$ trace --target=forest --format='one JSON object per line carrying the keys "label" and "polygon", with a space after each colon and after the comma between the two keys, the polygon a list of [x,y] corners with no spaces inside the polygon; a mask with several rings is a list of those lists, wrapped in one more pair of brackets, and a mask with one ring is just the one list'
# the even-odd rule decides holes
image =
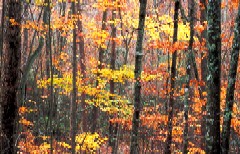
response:
{"label": "forest", "polygon": [[240,154],[240,62],[239,58],[240,38],[240,0],[235,0],[0,0],[0,133],[0,154],[145,154]]}

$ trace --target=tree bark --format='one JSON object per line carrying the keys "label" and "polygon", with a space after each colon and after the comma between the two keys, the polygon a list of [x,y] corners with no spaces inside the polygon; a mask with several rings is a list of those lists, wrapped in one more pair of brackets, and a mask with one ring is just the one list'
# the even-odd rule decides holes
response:
{"label": "tree bark", "polygon": [[[175,50],[172,55],[172,59],[171,74],[170,85],[171,83],[170,92],[169,100],[168,115],[168,124],[167,126],[168,130],[166,142],[166,147],[165,154],[167,154],[171,153],[172,134],[172,128],[173,128],[172,124],[173,112],[174,96],[174,92],[176,76],[176,67],[177,51]],[[173,43],[177,42],[178,22],[178,20],[179,12],[178,14],[179,8],[179,3],[181,3],[177,0],[175,1],[174,16],[174,30],[173,39]]]}
{"label": "tree bark", "polygon": [[48,19],[47,17],[48,30],[46,44],[46,49],[48,49],[49,55],[48,53],[49,59],[49,65],[50,87],[49,107],[49,113],[48,111],[49,121],[49,125],[50,143],[50,154],[53,154],[53,124],[52,126],[53,120],[53,112],[54,100],[53,83],[53,76],[54,72],[53,72],[52,49],[52,44],[51,46],[52,39],[51,22],[51,11],[50,0],[46,0],[47,4],[47,11]]}
{"label": "tree bark", "polygon": [[5,46],[6,44],[5,53],[4,71],[2,75],[3,77],[3,81],[2,86],[3,84],[4,89],[2,89],[2,103],[1,101],[2,109],[2,131],[5,138],[1,138],[3,145],[2,153],[16,153],[15,140],[16,131],[17,115],[17,96],[20,70],[21,54],[21,30],[20,26],[21,20],[21,2],[17,0],[10,0],[5,2],[5,6],[7,7],[6,12],[9,19],[14,19],[19,24],[15,25],[11,25],[10,20],[6,20],[7,24],[5,35]]}
{"label": "tree bark", "polygon": [[187,64],[186,69],[187,74],[185,92],[184,109],[184,128],[183,139],[184,137],[183,144],[183,154],[187,154],[188,152],[188,121],[189,103],[189,98],[190,84],[191,66],[191,55],[193,51],[193,46],[194,38],[193,40],[194,32],[194,12],[195,4],[194,0],[189,0],[189,10],[190,28],[190,37],[188,49],[187,58]]}
{"label": "tree bark", "polygon": [[[74,154],[75,154],[75,150],[76,144],[75,140],[76,136],[77,124],[76,120],[77,104],[77,87],[76,83],[77,75],[77,60],[76,56],[77,52],[76,35],[76,28],[74,25],[73,32],[73,40],[72,57],[72,97],[70,109],[71,110],[70,117],[70,128],[71,146],[71,153]],[[76,15],[75,6],[75,2],[72,2],[72,15]]]}
{"label": "tree bark", "polygon": [[206,153],[215,153],[217,154],[221,152],[220,141],[220,89],[221,67],[221,0],[218,0],[214,1],[209,1],[208,4],[208,28],[207,32],[208,36],[207,42],[208,54],[207,65],[208,69],[207,84],[207,95],[208,93],[206,111],[207,112],[206,121],[206,133],[205,137],[206,143]]}
{"label": "tree bark", "polygon": [[[206,84],[207,80],[207,58],[206,54],[208,53],[204,53],[207,51],[203,51],[203,53],[201,53],[201,78]],[[200,19],[201,25],[204,25],[207,20],[206,10],[205,6],[206,8],[206,0],[200,0]],[[206,42],[207,35],[207,31],[205,30],[203,30],[201,34],[201,40],[200,40],[202,44],[205,40]]]}
{"label": "tree bark", "polygon": [[[83,28],[82,21],[80,18],[78,21],[78,33],[80,34],[79,37],[79,41],[78,46],[79,44],[80,60],[80,66],[82,77],[83,82],[82,86],[86,86],[85,79],[86,81],[86,67],[85,62],[86,64],[85,54],[84,43]],[[86,95],[84,91],[81,94],[81,100],[82,112],[81,117],[82,115],[82,124],[83,132],[87,132],[88,126],[87,120],[87,116],[86,105],[87,105],[85,101],[86,99]],[[81,15],[81,11],[82,11],[80,7],[81,7],[80,0],[77,5],[78,5],[78,10],[80,17]]]}
{"label": "tree bark", "polygon": [[[116,34],[117,30],[116,29],[116,25],[114,23],[111,25],[112,29],[111,38],[112,44],[111,51],[110,68],[113,72],[116,68],[115,69],[116,54],[116,43],[115,38],[116,40]],[[112,145],[112,154],[116,154],[117,152],[116,144],[117,138],[117,124],[112,124],[114,123],[109,122],[110,128],[113,128],[108,130],[110,131],[109,134],[110,134],[109,141],[111,147]],[[110,82],[110,94],[114,94],[115,93],[114,88],[115,90],[115,84],[113,79],[111,79]],[[112,12],[112,20],[114,21],[116,18],[116,9],[113,9]],[[114,97],[112,96],[110,96],[110,100],[114,100]],[[115,1],[116,0],[113,0],[113,4]]]}
{"label": "tree bark", "polygon": [[4,39],[3,41],[4,28],[5,18],[4,20],[5,10],[5,0],[2,0],[2,5],[1,20],[1,25],[0,40],[0,53],[1,57],[3,53],[3,49]]}
{"label": "tree bark", "polygon": [[239,56],[240,42],[240,4],[238,7],[238,12],[235,23],[234,38],[233,42],[231,55],[230,68],[228,78],[228,82],[226,98],[226,106],[224,112],[223,128],[222,135],[222,154],[226,154],[229,152],[229,148],[230,132],[232,115],[232,111],[234,100],[234,96],[236,79],[238,63]]}
{"label": "tree bark", "polygon": [[[27,60],[27,55],[29,46],[28,45],[29,40],[28,39],[29,36],[28,29],[25,28],[23,31],[23,39],[24,37],[22,47],[23,53],[27,53],[22,56],[24,57],[22,57],[24,62],[28,61]],[[24,19],[24,24],[26,24],[26,22],[28,19],[28,3],[24,3],[23,6],[24,4],[23,13],[24,18],[23,21]],[[25,65],[24,63],[23,66]]]}
{"label": "tree bark", "polygon": [[[2,0],[2,5],[1,20],[1,28],[0,43],[0,120],[2,120],[2,103],[3,101],[1,95],[2,97],[3,87],[2,89],[3,85],[3,76],[2,78],[3,70],[3,48],[4,40],[3,36],[4,32],[4,27],[5,27],[4,25],[5,21],[4,23],[5,19],[4,21],[5,11],[4,12],[5,8],[5,0]],[[0,150],[4,149],[3,148],[3,139],[0,139]],[[2,124],[0,124],[0,130],[2,130]]]}
{"label": "tree bark", "polygon": [[[202,92],[204,92],[206,91],[207,75],[207,53],[204,49],[201,54],[201,80],[205,83],[202,87],[201,85]],[[204,114],[206,110],[206,105],[203,105],[202,110],[202,116],[201,129],[202,141],[201,145],[202,149],[205,149],[205,141],[204,139],[206,127],[205,123],[206,119],[206,115]],[[206,0],[200,0],[200,22],[204,27],[205,23],[203,23],[207,21],[206,15],[207,16]],[[202,43],[206,42],[207,35],[207,31],[208,30],[204,29],[201,34],[201,38],[200,42]],[[206,99],[206,96],[203,96],[203,99]],[[206,47],[205,45],[204,48]]]}
{"label": "tree bark", "polygon": [[141,100],[141,81],[140,81],[142,69],[142,61],[143,51],[142,47],[144,35],[144,28],[146,12],[147,0],[140,0],[139,22],[138,25],[138,33],[136,46],[135,61],[134,80],[135,78],[134,89],[134,110],[132,122],[131,142],[130,149],[130,154],[135,154],[139,152],[139,146],[138,139],[139,135],[138,130],[139,132],[140,118],[140,112],[142,107]]}

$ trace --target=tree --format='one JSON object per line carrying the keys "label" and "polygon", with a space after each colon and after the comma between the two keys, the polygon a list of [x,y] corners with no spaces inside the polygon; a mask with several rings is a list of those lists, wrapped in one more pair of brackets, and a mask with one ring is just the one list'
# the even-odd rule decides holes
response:
{"label": "tree", "polygon": [[[17,103],[17,96],[20,71],[21,51],[21,30],[20,26],[21,20],[21,1],[15,0],[10,0],[5,2],[6,10],[6,14],[10,19],[6,21],[7,25],[5,35],[5,46],[4,55],[5,53],[4,71],[2,75],[3,77],[2,83],[3,87],[5,87],[2,91],[2,100],[1,104],[2,108],[2,120],[1,118],[2,126],[2,130],[4,137],[3,141],[2,141],[4,149],[2,149],[1,153],[15,153],[15,137],[16,133],[17,111],[18,106]],[[11,24],[11,20],[15,21],[19,24]]]}
{"label": "tree", "polygon": [[[77,26],[78,24],[78,34],[80,34],[79,39],[79,44],[78,42],[80,57],[80,65],[82,77],[83,82],[84,81],[82,86],[86,86],[85,79],[86,81],[86,66],[85,51],[84,46],[85,46],[84,42],[83,31],[83,27],[82,20],[78,19]],[[83,110],[81,115],[82,117],[82,127],[84,132],[86,132],[88,128],[87,117],[86,99],[86,95],[85,92],[82,92],[81,97],[81,102],[82,110]],[[78,12],[81,17],[82,15],[82,7],[79,0],[77,4]]]}
{"label": "tree", "polygon": [[226,154],[229,153],[229,148],[230,130],[231,126],[232,112],[234,102],[234,98],[236,79],[237,71],[239,55],[240,43],[240,4],[238,7],[238,12],[235,23],[234,36],[234,40],[233,42],[231,55],[230,68],[228,78],[228,82],[226,98],[226,106],[224,112],[223,126],[222,137],[222,145],[221,143],[222,149],[222,154]]}
{"label": "tree", "polygon": [[[206,91],[207,75],[207,52],[204,50],[201,54],[201,80],[204,81],[205,85],[201,86],[202,92],[204,92]],[[200,0],[200,21],[202,26],[205,26],[206,24],[207,18],[206,20],[207,7],[206,9],[207,5],[205,4],[207,4],[206,0]],[[204,145],[205,125],[205,119],[206,119],[204,114],[202,116],[201,131],[203,139],[202,140],[202,148],[204,148],[205,143]],[[207,36],[207,32],[205,28],[201,33],[201,38],[200,42],[205,44],[206,41]],[[204,112],[205,114],[206,108],[205,104],[202,108],[202,112],[203,114]],[[205,49],[206,45],[204,47]],[[205,95],[204,99],[206,97]]]}
{"label": "tree", "polygon": [[[174,94],[175,83],[176,77],[176,64],[177,54],[177,50],[175,50],[172,55],[172,59],[170,81],[170,91],[168,113],[168,120],[167,131],[168,131],[167,135],[166,144],[166,148],[165,153],[167,154],[171,153],[172,134],[172,130],[173,126],[172,127],[173,114]],[[180,2],[177,0],[176,2],[175,0],[174,11],[174,30],[173,39],[173,43],[175,43],[177,42],[178,34],[178,18],[179,12],[178,14]]]}
{"label": "tree", "polygon": [[208,70],[207,83],[207,105],[206,109],[207,114],[206,119],[206,137],[205,135],[206,143],[206,152],[209,153],[220,153],[221,149],[220,144],[220,94],[221,64],[221,0],[216,0],[218,1],[208,1],[207,18],[208,23],[207,36],[208,36],[207,41],[208,56],[207,63]]}
{"label": "tree", "polygon": [[[202,59],[201,64],[201,73],[202,79],[205,83],[206,82],[207,74],[207,70],[206,72],[207,66],[207,56],[204,55],[207,54],[203,52],[201,55],[202,58],[200,59]],[[207,19],[206,18],[206,6],[207,8],[206,3],[207,3],[206,0],[200,0],[200,19],[201,25],[205,26],[204,25]],[[203,41],[207,41],[205,40],[206,38],[206,34],[207,36],[206,32],[208,31],[204,30],[203,30],[201,34],[201,44]]]}
{"label": "tree", "polygon": [[[112,43],[111,51],[110,68],[111,70],[115,70],[116,69],[115,65],[116,61],[116,37],[117,29],[115,24],[114,23],[111,25],[112,31],[111,35]],[[116,123],[115,125],[110,122],[109,123],[109,141],[111,147],[112,145],[112,154],[117,153],[117,133],[118,127]],[[115,84],[113,79],[111,80],[110,81],[110,92],[113,96],[115,93]],[[115,21],[116,19],[116,13],[117,9],[114,8],[112,11],[112,20]],[[115,99],[111,95],[109,99],[113,101]],[[116,3],[116,0],[111,1],[114,3]]]}
{"label": "tree", "polygon": [[188,49],[187,58],[186,71],[187,75],[186,80],[186,86],[185,88],[187,89],[185,94],[184,105],[184,123],[183,144],[183,154],[187,154],[188,152],[188,124],[189,120],[188,122],[189,102],[189,97],[190,85],[191,67],[191,62],[194,57],[192,55],[191,57],[193,50],[193,46],[194,38],[193,40],[194,32],[194,12],[195,4],[194,0],[190,0],[188,6],[189,4],[189,10],[190,28],[190,37]]}
{"label": "tree", "polygon": [[[71,131],[71,150],[72,154],[75,154],[75,149],[76,145],[75,138],[76,140],[77,123],[76,119],[77,107],[77,84],[76,86],[77,78],[77,57],[76,59],[77,52],[76,35],[76,29],[74,25],[73,32],[73,41],[72,58],[72,92],[71,109],[71,123],[70,127]],[[75,15],[76,15],[75,6],[75,2],[72,2],[72,14]]]}
{"label": "tree", "polygon": [[50,78],[50,89],[49,106],[48,119],[49,125],[49,129],[47,129],[50,135],[50,154],[53,154],[53,119],[53,115],[54,99],[54,95],[53,78],[54,71],[53,68],[53,60],[52,43],[52,38],[51,21],[51,4],[50,0],[45,0],[45,4],[47,4],[47,10],[48,16],[47,20],[48,26],[47,24],[48,30],[47,28],[48,34],[47,32],[46,47],[46,55],[50,57],[46,57],[49,58],[49,63],[47,63],[47,73],[49,73],[48,75]]}
{"label": "tree", "polygon": [[134,86],[134,110],[132,122],[131,142],[130,151],[131,154],[135,154],[139,152],[139,148],[138,139],[139,133],[138,135],[140,120],[140,113],[142,104],[141,103],[141,83],[140,81],[142,69],[142,57],[143,55],[142,46],[144,34],[144,28],[146,12],[147,0],[140,0],[139,20],[138,27],[138,34],[136,47],[135,58],[135,64],[134,77],[135,81]]}
{"label": "tree", "polygon": [[[226,1],[221,1],[221,26],[220,30],[219,8],[213,7],[220,2],[207,0],[188,0],[183,3],[179,0],[152,1],[136,0],[76,0],[72,1],[60,0],[22,0],[22,14],[21,23],[8,16],[9,1],[0,0],[0,30],[1,72],[0,99],[2,113],[3,101],[10,96],[4,93],[8,87],[5,77],[9,78],[14,76],[5,70],[9,69],[9,60],[13,57],[9,51],[9,43],[6,34],[13,32],[8,27],[8,20],[12,26],[21,26],[21,61],[18,68],[21,73],[21,79],[16,84],[17,110],[19,118],[14,122],[17,126],[15,142],[16,153],[127,153],[220,153],[230,152],[239,153],[238,143],[240,122],[239,118],[240,112],[238,105],[240,98],[238,92],[240,88],[238,72],[239,65],[239,17],[236,18],[239,5],[238,0]],[[9,147],[6,135],[1,131],[0,137],[3,144],[0,153],[5,150],[9,153]],[[223,126],[219,122],[219,116],[223,122]],[[219,98],[220,87],[222,96]],[[221,40],[217,40],[221,33]],[[222,127],[222,133],[218,129]],[[218,114],[225,109],[224,113]],[[209,48],[209,58],[207,47]],[[207,124],[204,119],[208,119]]]}

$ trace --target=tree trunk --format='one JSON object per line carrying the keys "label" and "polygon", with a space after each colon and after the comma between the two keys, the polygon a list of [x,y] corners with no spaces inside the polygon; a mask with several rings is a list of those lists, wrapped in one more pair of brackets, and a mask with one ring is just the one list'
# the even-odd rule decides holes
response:
{"label": "tree trunk", "polygon": [[[78,21],[78,33],[80,34],[79,37],[79,44],[80,60],[80,66],[82,77],[83,82],[82,86],[86,86],[85,80],[86,78],[86,67],[85,62],[86,64],[85,55],[84,42],[83,31],[83,27],[81,19],[79,20]],[[85,99],[86,101],[86,96],[85,92],[82,92],[81,95],[81,100],[82,110],[83,110],[81,115],[82,117],[82,124],[83,132],[87,132],[88,127],[87,118],[86,104]],[[81,9],[80,0],[77,5],[78,5],[78,10],[80,17],[81,15]]]}
{"label": "tree trunk", "polygon": [[[202,92],[204,92],[206,91],[207,75],[207,53],[204,49],[201,54],[201,80],[205,83],[202,87],[201,85]],[[204,149],[205,149],[205,141],[204,139],[206,127],[205,123],[206,119],[206,115],[204,114],[206,110],[206,105],[203,105],[202,110],[202,115],[201,130],[201,134],[202,138],[201,143],[201,148]],[[206,0],[200,0],[200,5],[201,3],[200,10],[200,19],[201,25],[204,25],[207,20],[206,17],[207,10],[206,5],[207,4]],[[206,42],[207,35],[207,31],[208,30],[204,29],[201,34],[201,39],[200,41],[201,43]],[[203,96],[203,99],[206,99],[206,96]],[[206,46],[202,47],[205,48]]]}
{"label": "tree trunk", "polygon": [[51,11],[50,0],[46,0],[47,4],[47,12],[48,16],[47,20],[48,28],[48,34],[46,42],[46,49],[48,49],[49,55],[49,65],[50,87],[50,91],[49,106],[49,110],[48,114],[49,118],[49,124],[50,142],[50,154],[53,154],[53,124],[52,126],[53,120],[53,110],[54,98],[53,93],[54,95],[53,88],[53,76],[54,72],[53,71],[52,54],[52,48],[51,44],[52,40],[51,21]]}
{"label": "tree trunk", "polygon": [[[115,70],[116,53],[116,40],[115,42],[116,36],[116,26],[114,23],[110,26],[112,27],[112,32],[111,36],[112,42],[111,53],[110,68],[111,70]],[[109,141],[110,146],[112,146],[112,154],[116,154],[117,152],[116,144],[117,138],[117,124],[112,124],[114,123],[109,122],[110,128],[112,127],[114,129],[109,129],[110,132],[108,133],[110,134]],[[113,79],[111,80],[110,81],[110,94],[114,94],[115,84]],[[116,18],[116,9],[113,9],[112,12],[112,20],[114,21]],[[114,100],[114,97],[110,96],[110,100]],[[114,3],[114,0],[113,1]]]}
{"label": "tree trunk", "polygon": [[189,104],[188,99],[189,101],[190,82],[191,68],[191,55],[193,48],[193,44],[194,38],[193,40],[194,32],[194,9],[195,7],[194,0],[189,0],[189,10],[190,28],[190,37],[188,50],[187,57],[187,64],[186,69],[187,75],[185,91],[184,109],[184,128],[183,139],[184,137],[183,144],[183,154],[187,154],[188,152],[188,118]]}
{"label": "tree trunk", "polygon": [[[206,84],[207,80],[207,58],[206,53],[207,55],[206,51],[203,51],[203,53],[201,53],[201,78]],[[206,15],[206,0],[200,0],[201,5],[200,8],[200,19],[201,25],[204,25],[207,20]],[[205,42],[207,37],[207,30],[203,30],[201,34],[201,43]],[[205,85],[203,88],[204,92],[206,88],[205,89]]]}
{"label": "tree trunk", "polygon": [[2,10],[1,15],[1,25],[0,40],[0,53],[1,57],[3,53],[3,45],[4,41],[3,38],[4,30],[4,26],[5,18],[4,20],[5,10],[5,0],[2,0],[2,8],[1,12]]}
{"label": "tree trunk", "polygon": [[4,149],[0,149],[2,153],[16,153],[15,144],[16,127],[17,119],[17,98],[19,73],[20,69],[21,55],[21,30],[20,26],[21,20],[21,2],[17,0],[10,0],[5,2],[5,5],[7,8],[6,12],[9,19],[14,19],[19,24],[15,25],[11,25],[10,20],[6,20],[7,24],[5,35],[5,54],[4,71],[2,75],[3,76],[3,80],[2,86],[3,84],[4,89],[2,89],[2,103],[1,101],[2,109],[2,126],[3,138],[1,138],[3,145]]}
{"label": "tree trunk", "polygon": [[[76,53],[77,48],[76,39],[76,28],[74,25],[73,32],[73,40],[72,63],[72,97],[70,109],[71,110],[70,117],[70,130],[71,146],[71,150],[72,154],[75,154],[75,150],[76,144],[75,140],[76,136],[77,125],[76,121],[77,103],[77,87],[76,83],[77,75],[77,60],[76,56],[77,52]],[[72,2],[72,15],[76,15],[75,6],[75,2]]]}
{"label": "tree trunk", "polygon": [[[2,97],[1,97],[3,93],[2,94],[3,90],[3,83],[2,85],[3,79],[2,74],[4,73],[3,70],[4,66],[3,68],[3,48],[4,40],[3,36],[4,32],[4,22],[5,10],[4,12],[5,8],[5,0],[3,0],[2,3],[1,21],[1,31],[0,35],[1,33],[0,38],[0,120],[2,123],[1,119],[2,121],[2,101],[3,103]],[[0,138],[0,149],[2,152],[3,146],[3,139]],[[2,124],[0,124],[0,130],[2,130]]]}
{"label": "tree trunk", "polygon": [[220,89],[221,67],[221,0],[217,0],[215,1],[209,1],[208,4],[208,28],[207,32],[208,36],[207,42],[208,54],[208,58],[207,65],[208,69],[207,84],[207,94],[208,92],[207,102],[206,113],[207,111],[206,122],[206,133],[205,137],[206,141],[206,153],[210,153],[208,154],[214,153],[218,154],[221,152],[220,141]]}
{"label": "tree trunk", "polygon": [[235,85],[237,72],[238,62],[239,57],[240,41],[240,4],[238,7],[238,12],[235,23],[234,38],[231,55],[230,68],[228,78],[228,84],[226,98],[226,106],[224,112],[223,128],[222,135],[222,154],[227,154],[229,151],[229,147],[230,131],[232,115],[232,111],[234,100]]}
{"label": "tree trunk", "polygon": [[[24,66],[26,61],[27,61],[27,55],[29,46],[28,45],[29,40],[28,39],[29,36],[28,29],[25,28],[23,31],[23,39],[24,37],[22,47],[23,53],[25,53],[22,58],[23,58],[23,62],[24,62],[23,66]],[[26,22],[28,19],[28,3],[27,3],[25,4],[24,5],[23,14],[24,18],[23,21],[24,19],[24,24],[26,24]]]}
{"label": "tree trunk", "polygon": [[[172,56],[171,76],[170,83],[171,85],[170,90],[168,114],[168,127],[167,125],[168,130],[166,142],[166,148],[165,153],[167,154],[171,153],[172,134],[172,130],[173,126],[172,125],[173,111],[174,97],[173,99],[174,91],[176,76],[176,67],[177,51],[175,50]],[[178,19],[179,13],[178,14],[179,8],[179,3],[181,3],[177,0],[176,2],[175,0],[174,17],[174,30],[173,39],[173,43],[177,42],[178,23]]]}
{"label": "tree trunk", "polygon": [[140,81],[142,69],[142,61],[143,51],[142,47],[144,35],[144,28],[146,12],[147,0],[140,0],[139,22],[138,25],[138,33],[136,46],[135,61],[134,80],[135,78],[134,89],[134,110],[132,122],[131,142],[130,149],[130,154],[135,154],[139,152],[139,145],[138,140],[139,132],[138,134],[139,129],[140,119],[140,113],[142,104],[141,103],[141,83]]}

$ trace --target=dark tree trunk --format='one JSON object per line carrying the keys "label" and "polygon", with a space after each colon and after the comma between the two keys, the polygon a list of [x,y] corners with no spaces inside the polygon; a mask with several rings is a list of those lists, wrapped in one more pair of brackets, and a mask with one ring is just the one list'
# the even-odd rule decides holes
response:
{"label": "dark tree trunk", "polygon": [[[73,32],[73,40],[72,57],[72,73],[73,77],[72,78],[72,97],[70,109],[71,110],[70,117],[70,128],[71,146],[71,153],[74,154],[75,154],[75,150],[76,144],[75,140],[76,136],[77,126],[76,116],[77,110],[77,87],[76,83],[77,75],[77,60],[76,56],[77,52],[76,35],[76,28],[74,25]],[[75,6],[75,2],[72,2],[72,15],[76,15]]]}
{"label": "dark tree trunk", "polygon": [[[206,53],[207,55],[206,51],[203,51],[203,53],[201,53],[201,78],[206,84],[207,78],[207,58]],[[200,6],[200,21],[203,26],[207,20],[206,13],[207,12],[206,9],[206,0],[200,0],[201,5]],[[201,34],[201,43],[205,42],[207,37],[207,30],[203,30]],[[204,89],[202,90],[205,90],[206,89],[204,85]]]}
{"label": "dark tree trunk", "polygon": [[46,44],[46,49],[47,49],[49,53],[47,58],[49,58],[49,65],[50,87],[49,107],[49,113],[48,111],[49,121],[49,129],[48,129],[50,136],[50,154],[53,154],[53,131],[54,129],[52,124],[53,122],[53,109],[54,103],[53,80],[53,76],[54,72],[53,69],[52,52],[52,44],[51,46],[52,39],[51,22],[51,11],[50,0],[46,0],[47,4],[47,11],[48,19],[47,17],[48,30]]}
{"label": "dark tree trunk", "polygon": [[221,152],[220,141],[220,89],[221,67],[221,0],[218,0],[214,1],[209,1],[208,4],[208,28],[207,32],[208,36],[207,42],[208,54],[207,68],[208,66],[207,87],[207,93],[208,93],[206,110],[207,114],[206,119],[206,133],[205,137],[206,141],[206,153],[213,154],[211,153],[218,154]]}
{"label": "dark tree trunk", "polygon": [[[83,32],[83,28],[82,21],[80,18],[78,21],[78,28],[79,40],[79,44],[80,60],[80,66],[82,77],[83,82],[82,86],[86,86],[85,80],[86,78],[86,68],[85,61],[86,63],[85,56],[84,41]],[[82,92],[81,95],[81,101],[82,111],[83,109],[81,116],[82,122],[82,126],[83,132],[87,132],[88,127],[87,118],[86,104],[85,99],[86,101],[86,96],[85,92]],[[80,17],[82,12],[80,2],[78,2],[78,10]]]}
{"label": "dark tree trunk", "polygon": [[[172,59],[171,74],[170,85],[171,83],[169,100],[168,115],[168,123],[167,128],[168,130],[166,142],[166,148],[165,153],[167,154],[171,153],[172,134],[172,128],[173,128],[172,124],[173,112],[174,96],[174,91],[176,76],[176,66],[177,52],[176,49],[172,55]],[[178,23],[178,19],[179,13],[178,14],[179,8],[179,3],[181,3],[177,0],[176,2],[175,0],[174,17],[174,30],[173,39],[173,43],[177,42]]]}
{"label": "dark tree trunk", "polygon": [[[23,58],[23,62],[25,63],[27,60],[27,55],[29,46],[28,45],[28,40],[29,42],[28,38],[29,36],[28,29],[25,28],[23,31],[23,39],[24,37],[22,46],[23,52],[24,53],[25,53],[22,58]],[[23,14],[25,23],[23,24],[26,24],[26,22],[28,19],[28,4],[24,4],[24,9],[23,13],[24,12]],[[22,64],[24,65],[26,64]]]}
{"label": "dark tree trunk", "polygon": [[[116,26],[114,23],[110,26],[112,27],[112,32],[111,36],[112,42],[111,53],[110,68],[111,70],[115,70],[116,53],[116,40],[115,42],[116,36]],[[110,146],[112,146],[112,154],[116,154],[117,152],[116,144],[117,142],[117,124],[112,124],[114,123],[109,122],[110,128],[112,127],[114,129],[109,129],[109,137],[110,135],[109,142]],[[113,94],[115,93],[115,84],[113,79],[111,80],[110,81],[110,93]],[[114,21],[116,18],[116,9],[113,9],[112,12],[112,20]],[[113,98],[111,95],[110,100],[114,100],[114,96]],[[114,3],[114,0],[113,1]]]}
{"label": "dark tree trunk", "polygon": [[232,115],[232,111],[234,100],[235,85],[237,72],[238,62],[239,57],[240,41],[240,6],[239,4],[238,11],[238,12],[235,23],[234,38],[231,55],[230,68],[228,78],[228,82],[226,98],[226,107],[224,111],[223,129],[222,134],[222,154],[227,154],[229,151],[229,147],[230,131]]}
{"label": "dark tree trunk", "polygon": [[134,110],[132,122],[131,142],[130,149],[130,154],[137,154],[139,151],[139,146],[138,139],[139,135],[138,131],[139,131],[140,120],[141,102],[141,81],[140,81],[142,69],[142,63],[143,49],[142,47],[144,35],[144,28],[146,12],[147,0],[140,0],[139,22],[138,25],[138,33],[136,46],[135,61],[134,80],[135,78],[134,89]]}
{"label": "dark tree trunk", "polygon": [[0,54],[2,57],[3,51],[3,46],[4,40],[3,39],[4,29],[4,25],[5,19],[4,21],[5,9],[5,0],[2,0],[2,5],[1,20],[1,25],[0,40]]}
{"label": "dark tree trunk", "polygon": [[17,97],[19,78],[20,67],[21,57],[21,30],[20,26],[21,20],[21,2],[18,0],[10,0],[5,2],[5,5],[7,8],[6,12],[9,19],[14,19],[19,24],[15,25],[11,25],[10,20],[6,20],[7,24],[5,35],[4,33],[5,39],[5,47],[6,47],[4,52],[5,56],[4,68],[2,84],[4,88],[2,91],[2,103],[1,101],[2,109],[2,126],[3,138],[1,138],[3,145],[4,149],[0,149],[2,153],[16,153],[15,140],[16,131],[17,115]]}
{"label": "dark tree trunk", "polygon": [[[205,83],[202,87],[201,85],[202,92],[204,92],[206,91],[207,73],[207,51],[205,50],[203,50],[201,54],[201,80]],[[201,134],[202,138],[201,142],[201,148],[204,149],[205,149],[205,141],[204,139],[206,127],[205,123],[206,117],[204,114],[206,110],[206,105],[203,105],[202,110],[202,115],[201,130]],[[201,25],[204,25],[207,20],[206,15],[207,17],[207,11],[206,4],[207,4],[206,0],[200,0],[200,19]],[[208,30],[204,29],[201,34],[201,38],[200,41],[201,43],[206,42],[207,35],[207,31]],[[203,99],[206,99],[206,96],[203,96]],[[205,47],[206,46],[202,47],[205,48]]]}
{"label": "dark tree trunk", "polygon": [[189,102],[189,98],[190,84],[191,66],[191,56],[193,48],[193,44],[194,38],[193,40],[194,32],[194,12],[195,4],[194,0],[189,0],[189,10],[190,28],[190,37],[188,51],[187,56],[186,73],[187,71],[186,85],[185,89],[188,89],[185,92],[184,109],[184,128],[183,139],[184,137],[183,144],[183,154],[187,154],[188,152],[188,120]]}
{"label": "dark tree trunk", "polygon": [[[111,35],[112,42],[111,53],[110,68],[111,70],[115,70],[116,53],[116,41],[115,43],[116,35],[116,27],[113,23],[112,25],[112,35],[111,33],[112,37]],[[113,94],[114,94],[114,88],[115,84],[114,86],[114,81],[112,80],[110,80],[110,93]],[[112,20],[114,21],[116,17],[116,10],[113,10],[112,13]]]}
{"label": "dark tree trunk", "polygon": [[[3,88],[2,88],[3,86],[2,81],[3,83],[3,78],[2,74],[4,73],[3,70],[4,66],[3,68],[3,48],[4,40],[3,36],[4,32],[5,25],[4,27],[5,19],[4,20],[5,12],[5,0],[2,0],[1,21],[1,30],[0,35],[1,33],[0,38],[0,121],[2,118],[2,107],[3,101],[1,96],[2,96],[3,92]],[[0,138],[0,150],[2,150],[4,145],[3,144],[3,139]],[[0,126],[0,130],[2,130],[2,123]]]}

